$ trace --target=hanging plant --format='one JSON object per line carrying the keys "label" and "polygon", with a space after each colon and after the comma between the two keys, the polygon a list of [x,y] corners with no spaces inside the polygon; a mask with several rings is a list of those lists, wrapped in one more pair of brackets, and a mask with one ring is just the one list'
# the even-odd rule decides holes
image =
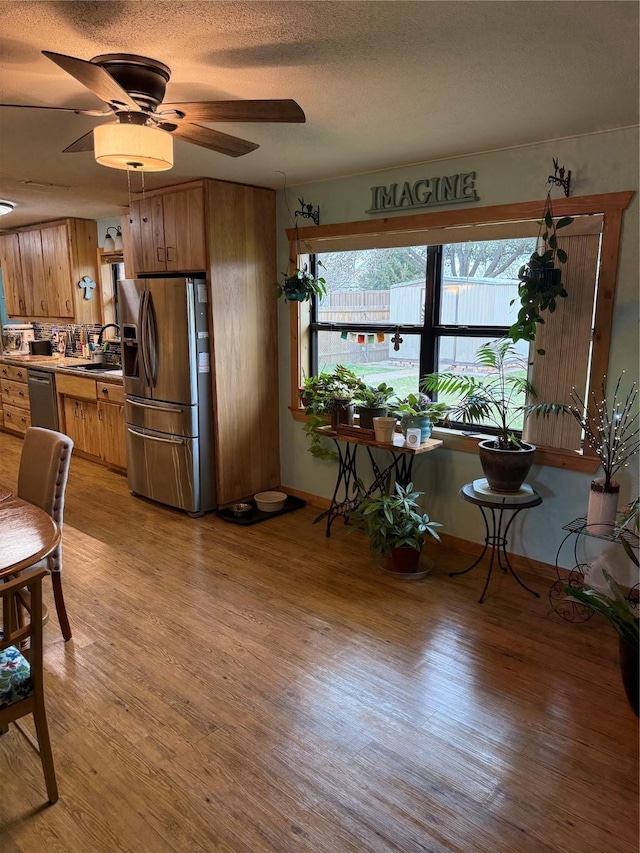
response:
{"label": "hanging plant", "polygon": [[[326,283],[324,278],[311,275],[306,264],[301,269],[297,267],[292,276],[282,272],[282,280],[276,284],[276,298],[284,296],[286,301],[296,301],[301,302],[310,300],[314,295],[321,299],[326,295]],[[323,267],[322,263],[318,260],[318,267]]]}
{"label": "hanging plant", "polygon": [[[543,218],[539,223],[538,245],[526,264],[521,267],[518,273],[519,284],[518,293],[521,305],[516,322],[510,328],[508,334],[514,343],[519,340],[534,341],[539,324],[543,324],[542,311],[555,312],[558,298],[566,298],[568,294],[562,283],[562,272],[560,266],[568,261],[566,252],[557,245],[557,231],[573,223],[573,218],[566,216],[554,222],[550,193],[546,199]],[[540,356],[546,352],[542,349],[537,349]],[[514,299],[510,304],[512,305],[518,300]]]}

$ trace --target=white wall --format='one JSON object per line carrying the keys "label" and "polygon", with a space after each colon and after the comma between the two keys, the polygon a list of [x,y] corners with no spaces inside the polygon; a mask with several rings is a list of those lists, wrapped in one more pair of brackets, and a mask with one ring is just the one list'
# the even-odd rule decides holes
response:
{"label": "white wall", "polygon": [[[476,187],[481,200],[474,205],[484,206],[544,199],[547,190],[546,177],[553,172],[552,157],[572,172],[572,196],[639,189],[637,127],[442,161],[291,187],[287,191],[288,208],[295,212],[299,197],[319,208],[321,225],[369,219],[370,186],[476,170]],[[509,550],[553,565],[557,548],[563,537],[562,525],[585,514],[591,475],[535,465],[528,479],[545,500],[540,507],[521,513],[515,522]],[[416,461],[413,479],[417,488],[426,492],[425,507],[433,519],[440,521],[446,534],[481,542],[485,532],[478,510],[458,497],[459,487],[482,474],[478,458],[472,454],[438,450]],[[290,366],[288,308],[282,301],[279,310],[280,418],[281,430],[281,485],[330,498],[335,484],[336,464],[314,460],[307,451],[307,443],[300,424],[294,421],[288,411]],[[636,194],[624,216],[608,375],[615,378],[625,369],[630,382],[638,377],[639,344],[638,339],[638,198]],[[292,225],[282,190],[278,195],[278,270],[287,269],[288,247],[285,230]],[[639,494],[638,455],[619,478],[621,484],[621,504]]]}

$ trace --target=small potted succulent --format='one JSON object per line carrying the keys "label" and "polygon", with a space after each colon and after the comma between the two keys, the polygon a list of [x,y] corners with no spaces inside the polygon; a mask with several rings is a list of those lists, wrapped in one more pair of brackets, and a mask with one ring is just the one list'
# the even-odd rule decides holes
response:
{"label": "small potted succulent", "polygon": [[[508,335],[514,343],[519,340],[534,341],[539,324],[545,323],[540,312],[547,310],[551,313],[555,311],[558,298],[567,298],[567,292],[563,286],[561,269],[559,265],[566,263],[568,254],[557,245],[557,231],[574,222],[572,217],[564,217],[554,221],[550,195],[548,194],[540,226],[540,238],[544,246],[536,248],[526,264],[521,267],[518,273],[519,284],[518,294],[521,304],[516,322],[509,328]],[[543,355],[545,351],[538,348],[537,353]],[[518,300],[514,299],[510,304],[512,305]]]}
{"label": "small potted succulent", "polygon": [[429,534],[439,541],[439,536],[435,528],[440,527],[439,523],[432,521],[419,505],[418,499],[423,494],[413,490],[413,484],[409,483],[404,487],[397,483],[391,492],[389,479],[385,493],[363,497],[355,510],[350,513],[349,517],[353,524],[348,531],[363,530],[370,540],[371,549],[383,559],[386,570],[404,577],[419,577],[426,573],[419,570],[419,562],[424,543],[424,535]]}
{"label": "small potted succulent", "polygon": [[421,442],[425,442],[431,435],[433,423],[443,419],[449,410],[448,404],[433,402],[426,393],[420,392],[416,394],[411,393],[403,399],[398,399],[393,406],[393,411],[400,419],[402,433],[406,438],[407,428],[419,428],[421,432]]}
{"label": "small potted succulent", "polygon": [[373,417],[384,417],[387,413],[388,403],[394,393],[394,389],[385,383],[381,383],[376,387],[364,383],[356,392],[356,410],[360,420],[360,427],[366,429],[374,429]]}
{"label": "small potted succulent", "polygon": [[[282,273],[282,281],[276,283],[276,298],[284,296],[286,301],[296,301],[301,302],[310,300],[314,296],[322,299],[326,294],[326,282],[324,278],[317,276],[313,276],[308,269],[308,265],[304,264],[303,268],[297,268],[291,276],[286,273]],[[322,262],[318,262],[318,267],[322,266]]]}

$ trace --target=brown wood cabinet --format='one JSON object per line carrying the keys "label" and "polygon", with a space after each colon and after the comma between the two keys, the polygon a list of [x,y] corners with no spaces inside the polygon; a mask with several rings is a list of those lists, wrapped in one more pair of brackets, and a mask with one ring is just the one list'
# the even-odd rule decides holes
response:
{"label": "brown wood cabinet", "polygon": [[5,429],[22,435],[31,424],[30,413],[30,403],[28,389],[26,368],[17,367],[12,365],[0,364],[0,400],[1,416],[0,420]]}
{"label": "brown wood cabinet", "polygon": [[131,278],[142,272],[206,271],[209,312],[210,354],[215,446],[211,475],[216,477],[217,499],[221,506],[279,485],[277,304],[273,284],[277,277],[275,191],[208,179],[204,179],[185,185],[155,190],[133,201],[129,215],[123,215],[123,240],[126,275]]}
{"label": "brown wood cabinet", "polygon": [[9,316],[23,316],[27,314],[20,258],[19,235],[15,233],[0,234],[0,267],[2,271],[6,308]]}
{"label": "brown wood cabinet", "polygon": [[204,191],[202,185],[183,190],[172,188],[132,202],[127,225],[123,231],[123,243],[130,242],[125,251],[125,264],[128,276],[134,277],[141,272],[184,271],[206,270],[205,214],[204,209]]}
{"label": "brown wood cabinet", "polygon": [[56,383],[60,424],[60,429],[73,439],[76,450],[81,454],[115,467],[126,469],[125,424],[123,398],[124,400],[123,386],[97,382],[91,378],[64,374],[58,374]]}
{"label": "brown wood cabinet", "polygon": [[84,299],[84,290],[77,285],[84,276],[98,281],[96,257],[97,239],[97,225],[93,221],[68,219],[60,222],[46,223],[36,227],[23,228],[0,237],[0,262],[2,266],[5,289],[7,314],[11,317],[41,320],[48,319],[72,320],[84,324],[100,323],[101,318],[99,294],[94,290],[92,299]]}

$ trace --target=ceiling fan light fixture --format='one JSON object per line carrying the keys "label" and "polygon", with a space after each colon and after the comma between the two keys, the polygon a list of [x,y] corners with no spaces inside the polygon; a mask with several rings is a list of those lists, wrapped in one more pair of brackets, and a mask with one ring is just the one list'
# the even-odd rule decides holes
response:
{"label": "ceiling fan light fixture", "polygon": [[161,129],[144,125],[115,123],[103,125],[94,128],[94,154],[97,162],[107,167],[125,170],[138,169],[146,172],[170,170],[173,166],[173,139],[169,133]]}
{"label": "ceiling fan light fixture", "polygon": [[0,199],[0,216],[12,213],[15,207],[15,203],[6,200]]}

